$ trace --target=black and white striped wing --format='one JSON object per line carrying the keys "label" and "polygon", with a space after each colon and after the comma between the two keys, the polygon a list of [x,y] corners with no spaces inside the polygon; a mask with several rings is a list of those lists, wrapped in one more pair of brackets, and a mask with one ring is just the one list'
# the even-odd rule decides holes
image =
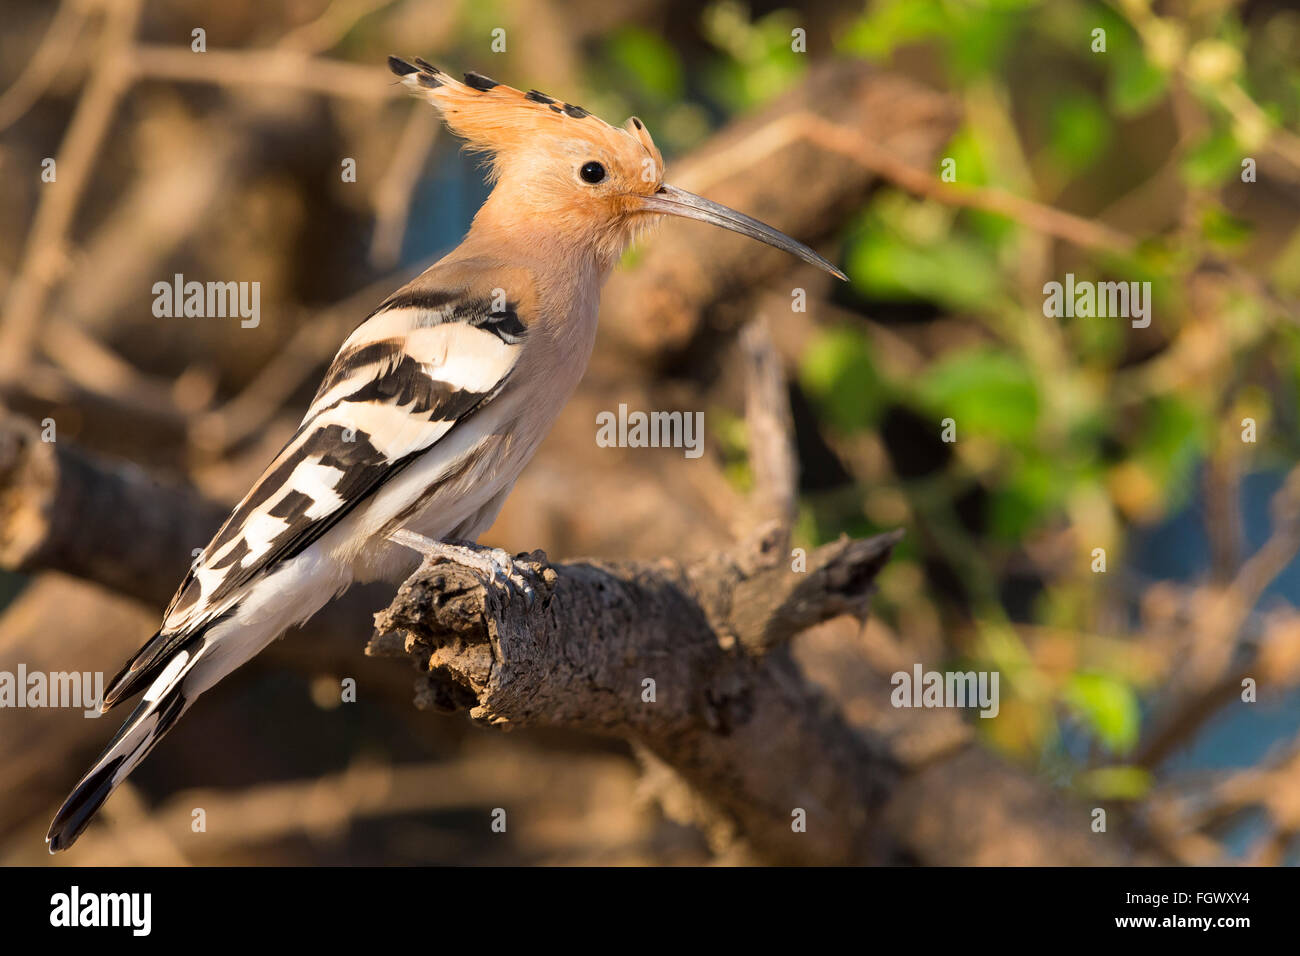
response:
{"label": "black and white striped wing", "polygon": [[296,556],[384,484],[500,392],[519,358],[525,329],[513,309],[493,314],[488,303],[444,296],[409,306],[395,296],[353,333],[337,355],[301,425],[204,550],[172,600],[159,634],[138,653],[105,695],[110,704],[144,685],[173,649],[236,604],[255,577]]}

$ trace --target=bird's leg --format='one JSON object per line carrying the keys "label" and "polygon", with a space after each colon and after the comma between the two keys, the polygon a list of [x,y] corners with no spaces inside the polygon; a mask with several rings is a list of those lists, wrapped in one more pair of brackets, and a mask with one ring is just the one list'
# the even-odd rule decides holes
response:
{"label": "bird's leg", "polygon": [[436,540],[406,529],[399,529],[388,534],[388,540],[426,556],[440,556],[450,561],[467,566],[483,574],[496,584],[506,585],[507,595],[511,585],[523,593],[530,607],[535,597],[534,591],[527,579],[518,569],[509,553],[499,548],[479,550],[460,544]]}

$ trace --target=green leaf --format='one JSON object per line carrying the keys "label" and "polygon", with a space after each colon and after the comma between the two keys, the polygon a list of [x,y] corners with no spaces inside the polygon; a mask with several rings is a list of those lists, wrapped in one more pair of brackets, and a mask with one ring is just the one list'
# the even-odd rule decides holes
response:
{"label": "green leaf", "polygon": [[1137,743],[1141,720],[1139,703],[1133,688],[1121,680],[1099,672],[1078,672],[1071,677],[1062,695],[1067,706],[1086,722],[1099,739],[1112,753],[1128,753]]}
{"label": "green leaf", "polygon": [[1048,458],[1030,451],[1018,464],[1010,475],[992,490],[989,507],[992,532],[1004,541],[1018,542],[1042,524],[1060,502],[1065,478]]}
{"label": "green leaf", "polygon": [[983,7],[957,7],[960,13],[953,18],[953,26],[945,32],[950,67],[958,78],[966,80],[995,73],[1001,69],[1007,54],[1017,40],[1020,24],[1025,22],[1018,11],[998,10],[994,4]]}
{"label": "green leaf", "polygon": [[1201,218],[1201,233],[1208,241],[1224,249],[1238,248],[1251,238],[1255,230],[1250,222],[1234,216],[1221,207],[1216,205],[1207,207],[1203,212]]}
{"label": "green leaf", "polygon": [[984,159],[978,135],[969,125],[965,125],[956,132],[943,152],[943,157],[955,160],[957,182],[968,185],[986,185],[989,181],[985,168]]}
{"label": "green leaf", "polygon": [[1217,185],[1238,171],[1245,151],[1228,130],[1218,130],[1210,134],[1195,145],[1183,156],[1180,166],[1184,179],[1193,186],[1206,187]]}
{"label": "green leaf", "polygon": [[996,264],[987,248],[967,239],[949,236],[925,245],[917,244],[879,229],[869,228],[850,241],[845,257],[846,269],[852,281],[869,296],[888,301],[931,301],[956,309],[987,310],[997,297],[1000,287]]}
{"label": "green leaf", "polygon": [[1141,767],[1130,765],[1114,765],[1116,766],[1099,767],[1082,773],[1075,779],[1076,787],[1090,796],[1106,799],[1129,800],[1140,799],[1148,793],[1154,782],[1154,778],[1150,771]]}
{"label": "green leaf", "polygon": [[830,424],[844,433],[867,427],[873,423],[883,405],[882,396],[883,388],[871,357],[869,344],[861,331],[845,326],[824,331],[807,347],[802,358],[799,375],[801,385]]}
{"label": "green leaf", "polygon": [[852,24],[836,44],[841,51],[874,60],[886,59],[899,45],[942,34],[949,24],[943,4],[937,0],[884,0],[868,7],[868,12]]}
{"label": "green leaf", "polygon": [[642,91],[661,102],[676,100],[683,96],[685,87],[682,68],[674,48],[658,35],[638,27],[628,26],[618,30],[607,40],[607,52],[614,66],[631,78]]}
{"label": "green leaf", "polygon": [[724,475],[736,490],[746,493],[753,488],[753,475],[748,456],[748,433],[744,419],[723,408],[710,408],[707,420],[712,433],[716,440],[722,456]]}
{"label": "green leaf", "polygon": [[1111,84],[1109,90],[1109,100],[1116,113],[1122,117],[1132,117],[1146,112],[1164,97],[1168,86],[1168,76],[1166,72],[1147,61],[1139,46],[1135,45],[1131,51],[1116,52],[1115,67],[1111,75]]}
{"label": "green leaf", "polygon": [[1050,149],[1056,161],[1073,174],[1088,168],[1100,157],[1110,143],[1112,131],[1110,118],[1098,100],[1089,94],[1081,91],[1072,91],[1062,95],[1054,102],[1051,115]]}
{"label": "green leaf", "polygon": [[794,13],[787,10],[777,10],[751,23],[747,7],[734,0],[721,0],[705,8],[700,20],[705,37],[726,57],[707,65],[702,74],[705,84],[717,98],[734,110],[743,110],[763,103],[789,88],[806,71],[808,56],[792,49],[792,30],[800,24]]}
{"label": "green leaf", "polygon": [[1193,470],[1208,436],[1210,424],[1205,413],[1186,400],[1174,395],[1164,395],[1156,398],[1147,405],[1140,437],[1134,448],[1134,454],[1151,472],[1171,497],[1178,498],[1181,491],[1186,491]]}
{"label": "green leaf", "polygon": [[1020,445],[1028,445],[1035,435],[1039,408],[1037,389],[1026,367],[1012,355],[982,347],[947,355],[924,372],[916,386],[916,394],[924,408],[938,418],[951,417],[957,422],[958,434],[984,435]]}

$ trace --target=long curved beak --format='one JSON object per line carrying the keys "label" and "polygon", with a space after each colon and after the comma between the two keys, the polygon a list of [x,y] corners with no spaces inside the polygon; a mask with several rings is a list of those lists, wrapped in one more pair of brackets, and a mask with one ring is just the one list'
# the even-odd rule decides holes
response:
{"label": "long curved beak", "polygon": [[811,249],[768,225],[722,205],[684,190],[665,184],[653,195],[640,198],[642,209],[647,212],[677,216],[709,223],[752,238],[788,252],[842,280],[847,280],[847,276],[827,260]]}

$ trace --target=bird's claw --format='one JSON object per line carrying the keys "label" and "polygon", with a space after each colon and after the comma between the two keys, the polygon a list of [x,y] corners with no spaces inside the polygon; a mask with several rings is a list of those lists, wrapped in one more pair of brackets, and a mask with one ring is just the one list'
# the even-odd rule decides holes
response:
{"label": "bird's claw", "polygon": [[535,602],[535,591],[510,554],[503,549],[495,548],[482,551],[460,544],[434,540],[407,530],[399,530],[388,536],[393,542],[421,553],[428,557],[439,557],[474,569],[503,591],[508,602],[515,591],[523,594],[527,607],[531,608]]}
{"label": "bird's claw", "polygon": [[486,570],[496,584],[504,590],[508,598],[515,590],[523,595],[527,606],[531,608],[535,601],[535,592],[527,578],[519,569],[511,555],[503,549],[493,548],[482,555],[489,566]]}

